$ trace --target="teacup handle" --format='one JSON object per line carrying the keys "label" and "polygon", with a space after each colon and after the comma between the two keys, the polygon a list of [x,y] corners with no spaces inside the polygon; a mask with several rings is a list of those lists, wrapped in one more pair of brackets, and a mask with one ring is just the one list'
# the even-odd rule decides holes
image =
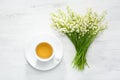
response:
{"label": "teacup handle", "polygon": [[58,63],[60,59],[57,57],[55,57],[55,59]]}

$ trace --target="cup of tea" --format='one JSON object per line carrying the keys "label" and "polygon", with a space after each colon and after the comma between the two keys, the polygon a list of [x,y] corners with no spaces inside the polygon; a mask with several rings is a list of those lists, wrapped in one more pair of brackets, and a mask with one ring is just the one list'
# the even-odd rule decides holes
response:
{"label": "cup of tea", "polygon": [[35,55],[38,60],[44,62],[50,61],[54,56],[54,52],[53,47],[50,43],[46,42],[40,42],[40,44],[39,42],[35,48]]}

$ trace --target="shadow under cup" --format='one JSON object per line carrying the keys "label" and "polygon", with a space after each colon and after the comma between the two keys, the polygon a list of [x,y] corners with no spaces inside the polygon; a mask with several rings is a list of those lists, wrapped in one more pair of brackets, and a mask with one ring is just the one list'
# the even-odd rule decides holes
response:
{"label": "shadow under cup", "polygon": [[42,42],[40,43],[36,46],[35,51],[36,53],[35,54],[38,60],[43,61],[48,61],[52,59],[54,55],[53,52],[53,47],[51,46],[52,45],[46,42]]}

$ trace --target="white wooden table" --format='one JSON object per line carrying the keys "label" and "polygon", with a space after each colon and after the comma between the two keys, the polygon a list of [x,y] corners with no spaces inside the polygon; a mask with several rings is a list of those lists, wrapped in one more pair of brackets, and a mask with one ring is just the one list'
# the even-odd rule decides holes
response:
{"label": "white wooden table", "polygon": [[[120,71],[120,21],[120,0],[66,0],[58,1],[52,0],[54,1],[49,0],[43,1],[45,0],[0,0],[0,80],[120,80],[120,75],[119,77]],[[89,49],[87,57],[88,63],[90,67],[91,68],[87,68],[83,71],[78,71],[73,68],[72,69],[71,62],[74,56],[75,50],[72,44],[68,38],[64,36],[57,35],[60,40],[61,40],[63,45],[65,44],[64,49],[64,56],[62,61],[59,66],[49,71],[43,72],[44,71],[39,71],[31,67],[26,61],[24,55],[24,49],[26,45],[26,43],[32,39],[35,35],[39,35],[42,32],[53,32],[50,28],[50,13],[54,11],[58,8],[65,8],[68,4],[71,8],[81,13],[82,11],[86,11],[86,9],[90,7],[94,9],[92,10],[98,11],[107,10],[107,19],[109,23],[108,25],[108,29],[98,36],[98,37],[94,42]]]}

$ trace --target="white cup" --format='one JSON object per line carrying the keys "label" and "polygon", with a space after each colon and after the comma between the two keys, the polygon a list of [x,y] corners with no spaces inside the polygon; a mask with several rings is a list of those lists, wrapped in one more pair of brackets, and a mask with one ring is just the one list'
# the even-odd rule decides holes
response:
{"label": "white cup", "polygon": [[[47,62],[51,60],[52,58],[53,60],[54,54],[54,50],[52,44],[51,44],[48,42],[41,42],[37,44],[35,48],[35,56],[39,61],[43,62]],[[40,43],[45,43],[49,44],[52,48],[53,52],[52,50],[52,55],[50,57],[46,58],[45,59],[38,56],[36,52],[36,49],[39,44],[42,44]]]}

